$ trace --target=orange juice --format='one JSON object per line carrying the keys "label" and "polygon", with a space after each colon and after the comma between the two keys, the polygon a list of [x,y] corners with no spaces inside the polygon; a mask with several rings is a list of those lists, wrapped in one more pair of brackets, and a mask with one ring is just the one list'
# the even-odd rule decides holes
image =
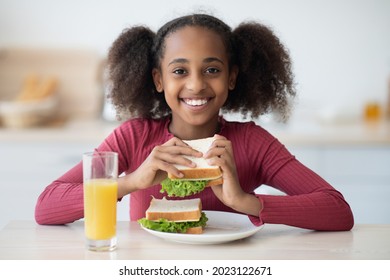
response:
{"label": "orange juice", "polygon": [[366,121],[379,121],[381,117],[381,113],[382,115],[380,104],[377,102],[369,102],[365,105],[364,116]]}
{"label": "orange juice", "polygon": [[110,179],[91,179],[84,182],[84,205],[85,231],[86,237],[93,240],[103,240],[113,238],[116,234],[116,215],[117,193],[118,184],[116,180]]}

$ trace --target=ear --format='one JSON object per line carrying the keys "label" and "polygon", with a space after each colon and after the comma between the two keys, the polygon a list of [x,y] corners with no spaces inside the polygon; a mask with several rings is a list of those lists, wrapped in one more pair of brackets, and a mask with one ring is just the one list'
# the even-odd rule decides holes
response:
{"label": "ear", "polygon": [[238,75],[239,70],[237,65],[233,65],[231,68],[229,75],[228,87],[230,91],[234,89],[236,84],[236,80]]}
{"label": "ear", "polygon": [[153,68],[152,73],[153,79],[156,89],[159,93],[163,92],[163,85],[161,72],[157,68]]}

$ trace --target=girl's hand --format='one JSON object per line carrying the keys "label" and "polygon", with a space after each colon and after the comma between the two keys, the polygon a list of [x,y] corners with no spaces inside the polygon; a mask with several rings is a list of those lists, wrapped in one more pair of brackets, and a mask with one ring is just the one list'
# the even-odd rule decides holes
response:
{"label": "girl's hand", "polygon": [[217,134],[213,143],[210,149],[204,156],[210,165],[215,165],[220,167],[222,171],[223,185],[221,186],[215,186],[211,187],[215,195],[226,205],[236,210],[236,211],[251,215],[258,216],[262,208],[260,201],[253,195],[243,191],[239,183],[234,157],[233,150],[231,142],[224,137]]}
{"label": "girl's hand", "polygon": [[120,178],[118,181],[118,197],[122,197],[127,194],[137,190],[144,189],[159,183],[166,178],[168,172],[178,177],[182,177],[183,175],[173,164],[179,164],[191,167],[195,167],[195,163],[184,157],[184,155],[188,156],[201,157],[203,154],[193,149],[175,136],[162,145],[154,147],[151,153],[139,167],[132,173]]}

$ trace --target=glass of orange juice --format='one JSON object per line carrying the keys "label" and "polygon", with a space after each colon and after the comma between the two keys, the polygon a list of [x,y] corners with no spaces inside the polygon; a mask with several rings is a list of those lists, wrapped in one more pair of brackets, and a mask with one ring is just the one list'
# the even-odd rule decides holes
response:
{"label": "glass of orange juice", "polygon": [[94,251],[113,251],[116,247],[116,215],[117,193],[118,186],[117,182],[118,172],[118,155],[114,152],[88,152],[83,155],[83,171],[84,193],[84,209],[85,231],[87,248]]}

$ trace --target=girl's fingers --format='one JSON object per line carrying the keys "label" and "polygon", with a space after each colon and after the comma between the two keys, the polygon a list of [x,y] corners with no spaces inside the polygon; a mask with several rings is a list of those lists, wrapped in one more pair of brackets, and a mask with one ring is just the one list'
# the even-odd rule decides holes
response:
{"label": "girl's fingers", "polygon": [[219,157],[233,154],[231,142],[224,137],[216,134],[215,138],[216,138],[208,151],[204,156],[207,159],[215,157]]}
{"label": "girl's fingers", "polygon": [[159,168],[160,169],[174,174],[180,172],[173,165],[177,164],[178,165],[182,165],[190,167],[194,167],[197,165],[187,157],[201,157],[202,153],[195,150],[179,139],[174,137],[162,145],[161,146],[157,146],[153,149],[152,153],[152,157],[154,157],[157,161],[161,162]]}
{"label": "girl's fingers", "polygon": [[164,146],[188,146],[188,145],[178,138],[176,137],[174,137],[172,138],[163,144],[161,145]]}
{"label": "girl's fingers", "polygon": [[201,157],[202,153],[198,151],[197,151],[181,140],[176,137],[174,137],[162,145],[160,146],[166,148],[168,153],[169,152],[175,154],[180,154],[188,156]]}
{"label": "girl's fingers", "polygon": [[173,164],[179,164],[191,167],[192,165],[193,167],[195,163],[188,158],[189,157],[201,157],[202,155],[203,154],[189,147],[170,146],[168,147],[162,147],[156,148],[156,153],[158,158],[168,163]]}
{"label": "girl's fingers", "polygon": [[228,177],[232,177],[236,176],[236,170],[232,145],[232,143],[223,136],[217,135],[211,147],[205,155],[205,157],[209,164],[214,166],[218,166],[222,169],[224,176],[224,180],[228,178]]}
{"label": "girl's fingers", "polygon": [[167,173],[174,175],[174,176],[179,178],[183,177],[183,174],[173,165],[162,161],[158,166],[158,169]]}

